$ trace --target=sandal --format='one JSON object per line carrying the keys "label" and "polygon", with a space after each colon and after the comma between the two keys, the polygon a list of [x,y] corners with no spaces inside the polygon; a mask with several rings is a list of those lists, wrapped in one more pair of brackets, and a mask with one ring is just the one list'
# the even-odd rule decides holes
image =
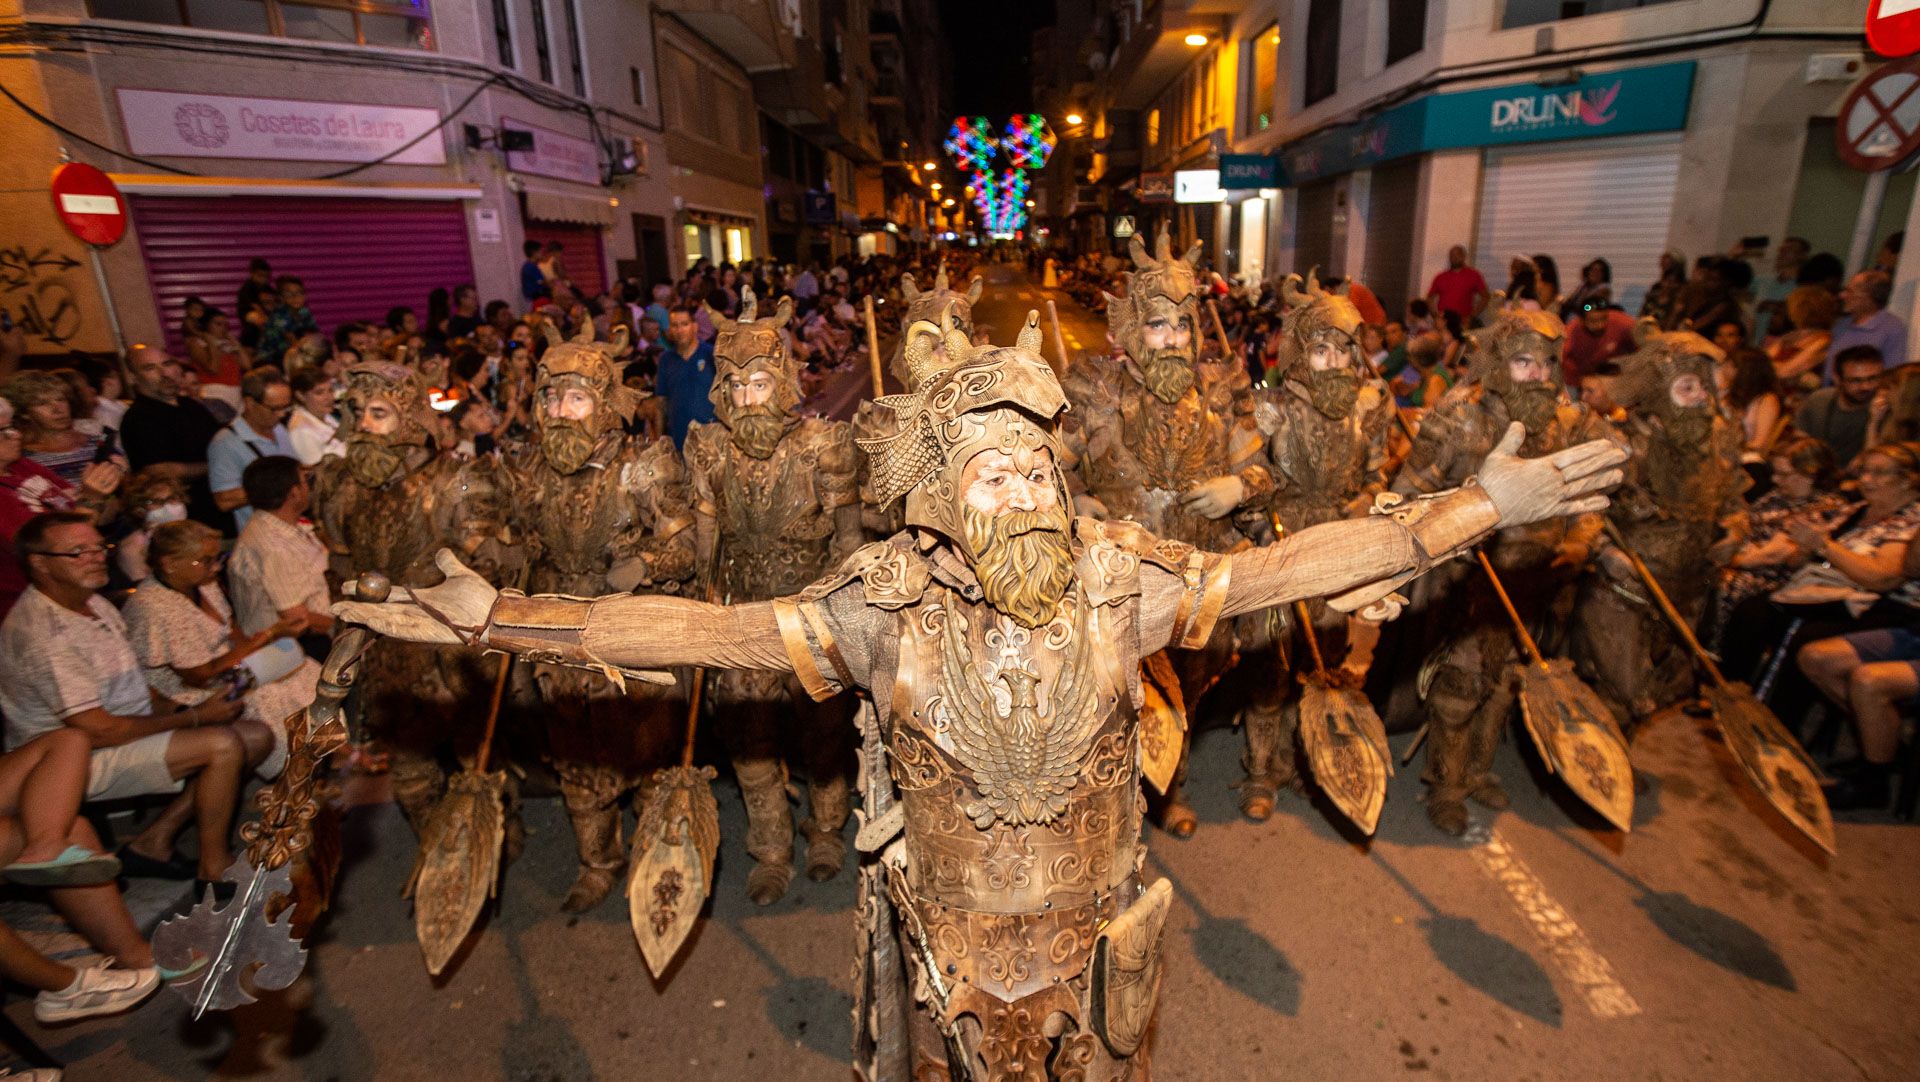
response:
{"label": "sandal", "polygon": [[168,880],[184,880],[194,878],[196,871],[192,866],[183,863],[177,859],[159,860],[122,846],[115,854],[121,866],[121,873],[130,878],[148,878]]}
{"label": "sandal", "polygon": [[121,861],[109,854],[98,853],[73,844],[51,861],[19,862],[0,868],[0,873],[8,882],[27,887],[54,888],[90,886],[110,881],[121,873]]}

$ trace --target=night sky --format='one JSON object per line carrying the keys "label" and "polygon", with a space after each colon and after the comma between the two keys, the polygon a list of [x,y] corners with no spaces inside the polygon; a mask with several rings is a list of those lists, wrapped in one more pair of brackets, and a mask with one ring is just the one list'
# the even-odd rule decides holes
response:
{"label": "night sky", "polygon": [[940,0],[940,15],[953,63],[953,106],[960,114],[992,117],[996,126],[1012,113],[1032,110],[1031,32],[1053,21],[1053,0]]}

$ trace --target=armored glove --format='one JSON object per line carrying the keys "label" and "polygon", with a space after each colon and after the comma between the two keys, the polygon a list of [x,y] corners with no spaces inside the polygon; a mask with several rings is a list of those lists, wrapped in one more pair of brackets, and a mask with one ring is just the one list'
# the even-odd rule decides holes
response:
{"label": "armored glove", "polygon": [[382,635],[415,642],[454,645],[471,643],[484,633],[499,591],[460,561],[450,550],[441,548],[434,560],[446,579],[441,585],[419,589],[397,588],[393,599],[383,603],[343,602],[333,605],[332,612],[337,619],[367,627]]}
{"label": "armored glove", "polygon": [[1592,440],[1542,458],[1524,459],[1515,455],[1524,439],[1525,429],[1516,421],[1484,460],[1477,475],[1479,483],[1500,513],[1499,527],[1505,528],[1524,525],[1548,519],[1598,511],[1609,505],[1604,492],[1624,480],[1620,467],[1627,459],[1627,450],[1605,439]]}

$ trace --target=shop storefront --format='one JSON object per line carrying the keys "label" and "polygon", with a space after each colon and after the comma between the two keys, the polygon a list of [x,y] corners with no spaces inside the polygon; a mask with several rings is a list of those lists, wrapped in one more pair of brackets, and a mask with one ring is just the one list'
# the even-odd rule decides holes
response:
{"label": "shop storefront", "polygon": [[703,257],[714,264],[727,263],[739,264],[756,257],[753,242],[753,220],[745,217],[696,208],[689,208],[684,212],[682,229],[686,266],[690,267]]}
{"label": "shop storefront", "polygon": [[507,166],[518,179],[524,240],[561,245],[561,265],[567,277],[584,297],[594,297],[607,288],[606,236],[617,220],[617,202],[602,184],[599,156],[591,140],[507,117],[502,122],[503,130],[529,132],[533,141],[531,149],[506,153]]}
{"label": "shop storefront", "polygon": [[[1471,243],[1474,260],[1490,280],[1504,279],[1507,260],[1550,254],[1560,267],[1563,288],[1572,286],[1583,263],[1599,255],[1613,264],[1616,300],[1633,308],[1650,283],[1672,226],[1696,64],[1689,60],[1592,74],[1562,85],[1512,84],[1422,97],[1356,124],[1343,126],[1288,146],[1279,153],[1283,183],[1296,191],[1291,257],[1296,267],[1333,267],[1358,272],[1393,313],[1422,285],[1422,217],[1434,231],[1459,225],[1449,243]],[[1477,202],[1441,224],[1451,208],[1464,206],[1460,193],[1422,179],[1432,154],[1478,151]]]}

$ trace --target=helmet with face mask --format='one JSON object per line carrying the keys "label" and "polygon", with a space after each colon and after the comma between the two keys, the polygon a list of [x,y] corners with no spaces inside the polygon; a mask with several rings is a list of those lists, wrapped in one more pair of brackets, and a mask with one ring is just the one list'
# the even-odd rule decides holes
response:
{"label": "helmet with face mask", "polygon": [[[1053,425],[1068,404],[1056,376],[1040,354],[1042,340],[1037,313],[1032,312],[1012,347],[973,346],[968,336],[943,317],[914,323],[907,328],[904,352],[914,392],[874,400],[892,416],[881,415],[880,434],[857,441],[870,456],[876,500],[882,508],[905,496],[907,524],[931,529],[957,541],[963,539],[961,474],[967,462],[983,450],[1047,449],[1056,463],[1064,459]],[[1059,490],[1062,506],[1068,506],[1064,483]]]}
{"label": "helmet with face mask", "polygon": [[[1705,449],[1717,409],[1716,366],[1725,358],[1722,350],[1700,335],[1690,331],[1661,331],[1649,320],[1643,320],[1636,328],[1637,351],[1621,363],[1621,374],[1611,390],[1615,400],[1635,414],[1659,418],[1675,446]],[[1704,404],[1684,407],[1674,400],[1674,385],[1684,377],[1694,377],[1705,394]]]}
{"label": "helmet with face mask", "polygon": [[[1177,402],[1193,384],[1199,329],[1198,242],[1179,258],[1172,257],[1170,237],[1164,226],[1157,236],[1155,254],[1151,258],[1137,233],[1130,241],[1130,254],[1137,270],[1124,275],[1126,287],[1121,296],[1106,295],[1109,330],[1117,345],[1138,365],[1149,391],[1166,403]],[[1184,321],[1189,333],[1187,345],[1151,349],[1145,341],[1146,328],[1158,320],[1175,327]]]}
{"label": "helmet with face mask", "polygon": [[[751,289],[743,286],[740,319],[732,321],[709,309],[716,331],[714,346],[715,377],[708,392],[718,420],[729,429],[733,443],[743,452],[760,460],[771,457],[801,398],[798,360],[787,352],[781,332],[791,321],[793,305],[790,297],[780,297],[772,318],[757,319],[757,301]],[[772,399],[765,404],[738,406],[733,402],[732,387],[735,381],[746,383],[758,372],[772,377]]]}
{"label": "helmet with face mask", "polygon": [[[1565,326],[1557,319],[1541,311],[1509,310],[1499,312],[1487,327],[1475,333],[1470,342],[1469,369],[1471,377],[1504,401],[1512,418],[1522,423],[1530,437],[1539,434],[1549,426],[1557,413],[1561,388],[1560,362]],[[1527,356],[1545,368],[1545,378],[1539,381],[1515,381],[1512,376],[1512,363]],[[1488,307],[1497,307],[1503,295],[1495,293]]]}
{"label": "helmet with face mask", "polygon": [[[596,342],[590,322],[572,339],[564,339],[551,323],[543,325],[549,344],[536,369],[533,393],[535,425],[546,463],[562,473],[572,473],[585,467],[604,434],[621,430],[638,405],[639,395],[623,383],[620,360],[630,352],[627,327],[618,324],[611,329],[611,342]],[[593,404],[585,418],[559,416],[554,404],[568,391],[585,392]]]}
{"label": "helmet with face mask", "polygon": [[[402,471],[410,450],[427,447],[435,418],[426,389],[413,368],[381,360],[350,365],[345,374],[347,388],[342,406],[346,439],[346,466],[353,477],[362,484],[376,489],[393,481]],[[366,431],[359,422],[374,402],[383,402],[396,413],[393,431],[381,434]]]}
{"label": "helmet with face mask", "polygon": [[[1321,288],[1316,271],[1310,271],[1303,286],[1298,274],[1289,274],[1281,284],[1281,296],[1289,307],[1284,319],[1277,366],[1285,378],[1302,388],[1315,408],[1331,419],[1342,419],[1352,413],[1364,377],[1359,339],[1363,319],[1358,309],[1346,295],[1344,284],[1334,292]],[[1310,359],[1318,349],[1328,349],[1339,355],[1340,363],[1316,371]]]}

